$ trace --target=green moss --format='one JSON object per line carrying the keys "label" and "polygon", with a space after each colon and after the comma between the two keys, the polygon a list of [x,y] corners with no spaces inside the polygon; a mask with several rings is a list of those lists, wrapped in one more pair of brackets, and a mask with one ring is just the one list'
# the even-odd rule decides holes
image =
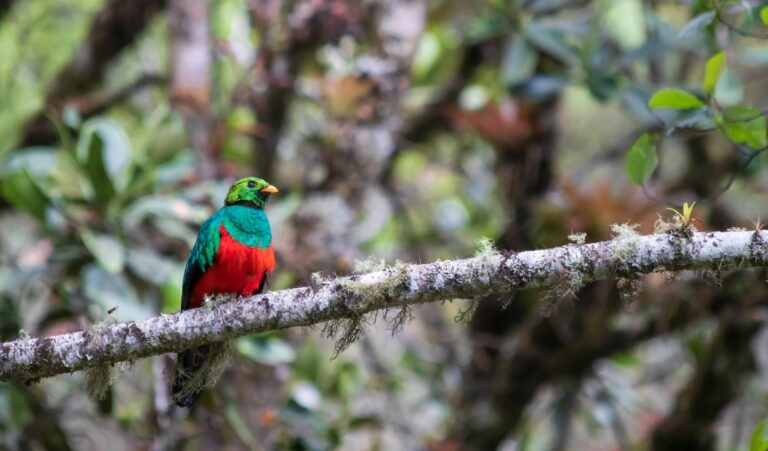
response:
{"label": "green moss", "polygon": [[405,305],[396,310],[397,312],[394,317],[390,321],[387,317],[389,310],[386,311],[384,316],[387,321],[387,328],[391,331],[393,335],[398,332],[402,330],[406,324],[415,318],[412,311],[411,306]]}
{"label": "green moss", "polygon": [[358,282],[357,278],[347,278],[339,280],[341,287],[349,292],[350,297],[356,300],[361,307],[365,308],[372,303],[379,301],[390,301],[402,296],[404,289],[407,290],[405,286],[408,282],[408,265],[398,260],[394,265],[388,266],[379,266],[378,271],[384,271],[388,273],[384,280],[380,282],[371,284]]}
{"label": "green moss", "polygon": [[615,224],[611,225],[611,230],[614,235],[614,243],[613,252],[615,257],[622,262],[626,262],[631,254],[636,248],[640,236],[636,231],[639,226],[635,224],[624,223],[626,224]]}
{"label": "green moss", "polygon": [[[98,364],[85,369],[85,379],[86,391],[90,397],[97,400],[101,400],[105,398],[114,380],[114,374],[112,366],[108,364]],[[86,352],[88,352],[88,348],[92,340],[104,332],[104,330],[110,326],[117,324],[117,320],[113,316],[108,316],[105,320],[94,323],[86,332]]]}
{"label": "green moss", "polygon": [[587,234],[582,232],[583,233],[572,233],[568,235],[568,240],[572,243],[578,245],[582,245],[586,243],[586,240]]}
{"label": "green moss", "polygon": [[[384,280],[374,284],[359,282],[357,276],[340,279],[338,283],[338,289],[343,291],[343,295],[347,302],[355,304],[349,309],[358,312],[363,312],[373,305],[393,303],[402,298],[406,295],[409,287],[409,280],[408,265],[400,261],[396,261],[394,265],[388,266],[381,260],[369,259],[356,264],[356,271],[368,272],[373,271],[386,271],[387,275]],[[353,314],[352,316],[329,321],[324,327],[323,333],[326,337],[335,339],[334,354],[334,359],[361,337],[363,330],[361,323],[365,320],[365,313]],[[384,316],[388,322],[387,327],[394,333],[402,329],[406,323],[412,319],[413,315],[408,305],[397,307],[397,314],[388,320],[386,312]],[[351,312],[342,312],[347,316]]]}
{"label": "green moss", "polygon": [[660,215],[654,225],[654,233],[684,232],[685,235],[689,235],[696,230],[691,221],[686,222],[683,216],[678,214],[674,214],[669,222]]}
{"label": "green moss", "polygon": [[[545,317],[552,314],[561,301],[566,300],[574,301],[577,297],[577,293],[582,289],[586,282],[587,276],[592,271],[596,257],[590,247],[577,248],[564,248],[563,250],[566,254],[562,258],[570,263],[564,270],[566,274],[545,291],[541,312]],[[624,240],[632,239],[637,236],[633,226],[624,225],[612,227],[615,233]],[[575,233],[568,236],[569,241],[577,245],[583,245],[586,241],[586,233]]]}
{"label": "green moss", "polygon": [[212,295],[206,295],[203,304],[204,307],[210,309],[223,304],[228,303],[235,299],[235,296],[226,294],[216,294]]}
{"label": "green moss", "polygon": [[359,260],[355,261],[354,266],[353,272],[358,274],[362,274],[372,272],[384,270],[387,266],[385,260],[374,256],[370,256],[363,260]]}
{"label": "green moss", "polygon": [[322,332],[325,337],[336,339],[332,359],[335,359],[351,345],[361,337],[364,331],[362,324],[363,320],[363,315],[357,315],[350,318],[344,318],[330,321],[326,323]]}
{"label": "green moss", "polygon": [[642,290],[642,282],[636,278],[621,277],[617,279],[617,289],[618,289],[620,298],[624,304],[628,309],[634,305],[634,301]]}
{"label": "green moss", "polygon": [[[471,299],[465,307],[459,309],[457,313],[454,317],[454,321],[459,324],[467,326],[470,324],[476,312],[480,302],[476,299]],[[503,306],[506,307],[506,306],[509,301]]]}
{"label": "green moss", "polygon": [[310,279],[312,286],[318,286],[322,284],[324,280],[322,272],[318,271],[312,273]]}
{"label": "green moss", "polygon": [[546,290],[542,300],[541,314],[544,316],[550,316],[555,310],[560,303],[564,300],[568,300],[572,301],[577,298],[576,293],[583,287],[583,275],[578,269],[572,269],[566,277],[551,286],[549,290]]}
{"label": "green moss", "polygon": [[500,252],[497,249],[493,240],[487,237],[482,237],[478,242],[478,248],[475,254],[475,257],[482,260],[489,260],[489,259],[501,256]]}
{"label": "green moss", "polygon": [[85,372],[85,379],[86,391],[91,398],[97,400],[101,400],[105,399],[114,380],[114,373],[110,365],[97,365],[88,368]]}

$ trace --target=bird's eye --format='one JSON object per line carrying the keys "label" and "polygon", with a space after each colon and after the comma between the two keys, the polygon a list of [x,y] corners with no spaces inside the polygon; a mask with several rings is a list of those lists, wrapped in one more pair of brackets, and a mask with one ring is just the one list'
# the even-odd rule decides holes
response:
{"label": "bird's eye", "polygon": [[250,188],[254,188],[256,184],[255,181],[249,181],[247,184],[248,187]]}

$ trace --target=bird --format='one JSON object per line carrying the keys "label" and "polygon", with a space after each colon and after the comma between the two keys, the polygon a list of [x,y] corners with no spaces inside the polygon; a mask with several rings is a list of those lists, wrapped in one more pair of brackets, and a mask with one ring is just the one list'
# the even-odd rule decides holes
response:
{"label": "bird", "polygon": [[[237,181],[230,187],[223,206],[202,224],[195,243],[187,259],[182,282],[181,310],[199,308],[216,296],[223,295],[247,296],[263,292],[268,281],[269,274],[274,270],[275,264],[271,227],[264,208],[271,195],[277,193],[278,189],[261,178],[247,177]],[[173,399],[178,406],[191,408],[196,404],[205,388],[213,384],[221,372],[221,368],[212,370],[213,376],[205,373],[221,352],[222,343],[213,343],[195,347],[178,353],[176,371],[172,389]]]}

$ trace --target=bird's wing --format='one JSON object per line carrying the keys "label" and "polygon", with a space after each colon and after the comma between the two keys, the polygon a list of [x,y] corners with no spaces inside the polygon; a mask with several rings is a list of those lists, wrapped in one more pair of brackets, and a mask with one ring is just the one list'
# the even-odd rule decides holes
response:
{"label": "bird's wing", "polygon": [[207,269],[211,267],[220,244],[220,230],[221,221],[218,215],[214,215],[203,223],[194,245],[188,257],[183,277],[182,290],[181,309],[186,310],[189,306],[191,296],[195,286]]}

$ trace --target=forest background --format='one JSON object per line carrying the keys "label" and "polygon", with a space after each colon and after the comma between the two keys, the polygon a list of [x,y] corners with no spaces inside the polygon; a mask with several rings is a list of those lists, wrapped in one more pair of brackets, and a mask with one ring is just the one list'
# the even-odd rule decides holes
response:
{"label": "forest background", "polygon": [[[183,263],[200,223],[220,206],[228,185],[239,176],[258,175],[281,189],[268,206],[278,259],[271,290],[312,284],[313,274],[341,275],[373,268],[381,261],[423,262],[472,256],[485,236],[500,249],[518,251],[564,245],[586,233],[587,242],[611,239],[617,224],[636,224],[640,233],[653,233],[660,215],[669,219],[683,202],[696,202],[693,225],[700,230],[759,229],[768,212],[766,201],[768,7],[762,1],[568,0],[248,0],[0,0],[0,340],[53,335],[83,329],[106,319],[138,320],[178,310]],[[103,400],[89,397],[82,372],[31,383],[0,383],[0,447],[11,449],[95,449],[108,442],[111,449],[607,449],[766,449],[762,419],[768,415],[768,347],[765,270],[731,272],[653,274],[631,283],[595,282],[572,292],[529,290],[473,302],[462,300],[418,306],[404,328],[394,335],[384,321],[369,321],[361,338],[338,357],[322,326],[238,338],[234,363],[191,415],[173,408],[167,393],[174,357],[158,356],[121,368]]]}

